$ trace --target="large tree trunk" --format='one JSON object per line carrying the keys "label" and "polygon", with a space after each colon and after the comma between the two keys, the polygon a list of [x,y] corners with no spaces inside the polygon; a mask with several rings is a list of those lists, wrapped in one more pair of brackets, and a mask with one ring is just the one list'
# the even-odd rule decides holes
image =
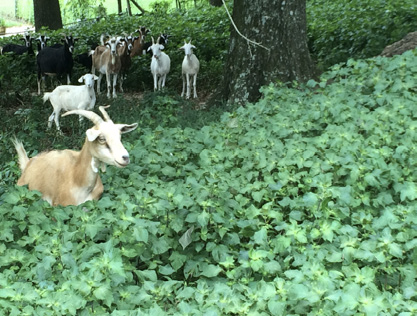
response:
{"label": "large tree trunk", "polygon": [[292,0],[288,1],[276,0],[236,0],[233,6],[233,20],[239,32],[250,40],[258,43],[266,48],[252,44],[238,33],[233,25],[231,26],[230,45],[224,73],[224,80],[216,97],[226,100],[230,103],[256,102],[261,96],[259,91],[260,87],[276,81],[287,82],[295,81],[304,82],[316,76],[316,69],[310,57],[307,44],[306,25],[306,0]]}
{"label": "large tree trunk", "polygon": [[42,26],[47,27],[51,30],[57,30],[63,28],[60,9],[59,0],[33,0],[34,9],[35,31],[38,32]]}

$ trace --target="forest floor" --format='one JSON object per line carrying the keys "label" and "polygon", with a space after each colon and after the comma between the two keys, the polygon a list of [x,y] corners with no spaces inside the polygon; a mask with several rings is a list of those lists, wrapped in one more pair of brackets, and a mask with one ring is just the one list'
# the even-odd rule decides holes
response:
{"label": "forest floor", "polygon": [[23,34],[28,31],[30,32],[34,32],[35,29],[33,25],[22,25],[18,26],[6,27],[6,32],[5,34],[0,36],[1,37],[5,37],[19,34]]}

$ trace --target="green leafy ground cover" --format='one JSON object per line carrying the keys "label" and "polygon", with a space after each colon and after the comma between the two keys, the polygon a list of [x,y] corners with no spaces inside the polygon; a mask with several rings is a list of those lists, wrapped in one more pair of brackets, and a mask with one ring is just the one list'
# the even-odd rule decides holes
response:
{"label": "green leafy ground cover", "polygon": [[326,70],[335,63],[345,62],[350,58],[361,59],[379,55],[386,46],[398,41],[409,33],[417,30],[417,3],[413,0],[370,0],[365,2],[360,0],[353,0],[349,1],[339,0],[330,1],[326,0],[307,0],[307,7],[308,32],[310,52],[321,70]]}
{"label": "green leafy ground cover", "polygon": [[[101,200],[74,207],[52,207],[39,199],[39,194],[13,185],[19,175],[15,162],[4,163],[0,172],[0,215],[0,309],[4,314],[15,315],[304,315],[413,315],[417,313],[416,290],[417,196],[416,173],[416,116],[417,56],[415,51],[389,59],[349,60],[346,66],[337,65],[323,75],[320,82],[309,82],[306,87],[291,88],[273,84],[263,88],[264,97],[257,103],[223,114],[221,118],[200,128],[173,126],[161,116],[162,126],[145,126],[123,139],[133,162],[124,170],[110,168],[102,177],[106,189]],[[3,138],[2,151],[12,150]],[[170,101],[180,110],[183,103]],[[28,144],[32,153],[37,144]],[[109,115],[118,118],[115,110]]]}

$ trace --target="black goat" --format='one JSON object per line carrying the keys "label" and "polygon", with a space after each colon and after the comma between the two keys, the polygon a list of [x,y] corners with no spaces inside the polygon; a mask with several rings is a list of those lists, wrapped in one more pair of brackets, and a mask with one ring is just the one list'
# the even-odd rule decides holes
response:
{"label": "black goat", "polygon": [[70,79],[72,71],[73,65],[73,59],[72,55],[74,48],[74,43],[79,39],[71,37],[73,36],[71,34],[63,39],[64,45],[58,48],[50,47],[46,47],[40,51],[37,57],[38,79],[37,77],[38,87],[38,94],[42,93],[41,92],[41,78],[44,82],[45,78],[45,75],[55,75],[60,76],[66,74],[67,76],[67,84],[70,84]]}
{"label": "black goat", "polygon": [[91,71],[92,67],[92,56],[90,52],[95,50],[95,48],[99,45],[97,44],[96,43],[91,45],[90,50],[89,52],[84,53],[76,55],[74,59],[76,62],[82,65],[89,71]]}
{"label": "black goat", "polygon": [[10,43],[5,45],[1,50],[1,54],[8,53],[6,52],[11,52],[17,55],[22,55],[27,52],[29,54],[34,56],[34,52],[32,47],[32,43],[33,39],[30,34],[26,33],[25,33],[24,37],[20,39],[25,42],[25,45],[21,45]]}

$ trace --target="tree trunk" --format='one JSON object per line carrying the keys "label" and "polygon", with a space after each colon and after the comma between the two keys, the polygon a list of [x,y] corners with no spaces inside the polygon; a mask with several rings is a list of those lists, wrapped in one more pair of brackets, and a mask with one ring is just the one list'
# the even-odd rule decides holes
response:
{"label": "tree trunk", "polygon": [[118,6],[118,14],[121,14],[122,12],[122,4],[121,0],[117,0]]}
{"label": "tree trunk", "polygon": [[37,32],[43,27],[47,27],[51,30],[57,30],[63,28],[60,9],[59,0],[33,0],[34,9],[35,31]]}
{"label": "tree trunk", "polygon": [[[224,81],[217,93],[216,98],[226,100],[230,103],[242,104],[246,102],[256,102],[261,96],[260,87],[276,81],[287,82],[298,81],[303,83],[316,76],[316,69],[311,59],[307,45],[306,24],[306,0],[293,0],[289,1],[275,0],[239,0],[234,2],[233,13],[233,20],[237,29],[248,39],[242,38],[232,24],[231,29],[229,52],[224,71]],[[247,39],[258,43],[265,47],[250,43]]]}
{"label": "tree trunk", "polygon": [[126,0],[127,8],[127,12],[129,16],[132,16],[131,6],[130,5],[130,1],[128,0]]}

